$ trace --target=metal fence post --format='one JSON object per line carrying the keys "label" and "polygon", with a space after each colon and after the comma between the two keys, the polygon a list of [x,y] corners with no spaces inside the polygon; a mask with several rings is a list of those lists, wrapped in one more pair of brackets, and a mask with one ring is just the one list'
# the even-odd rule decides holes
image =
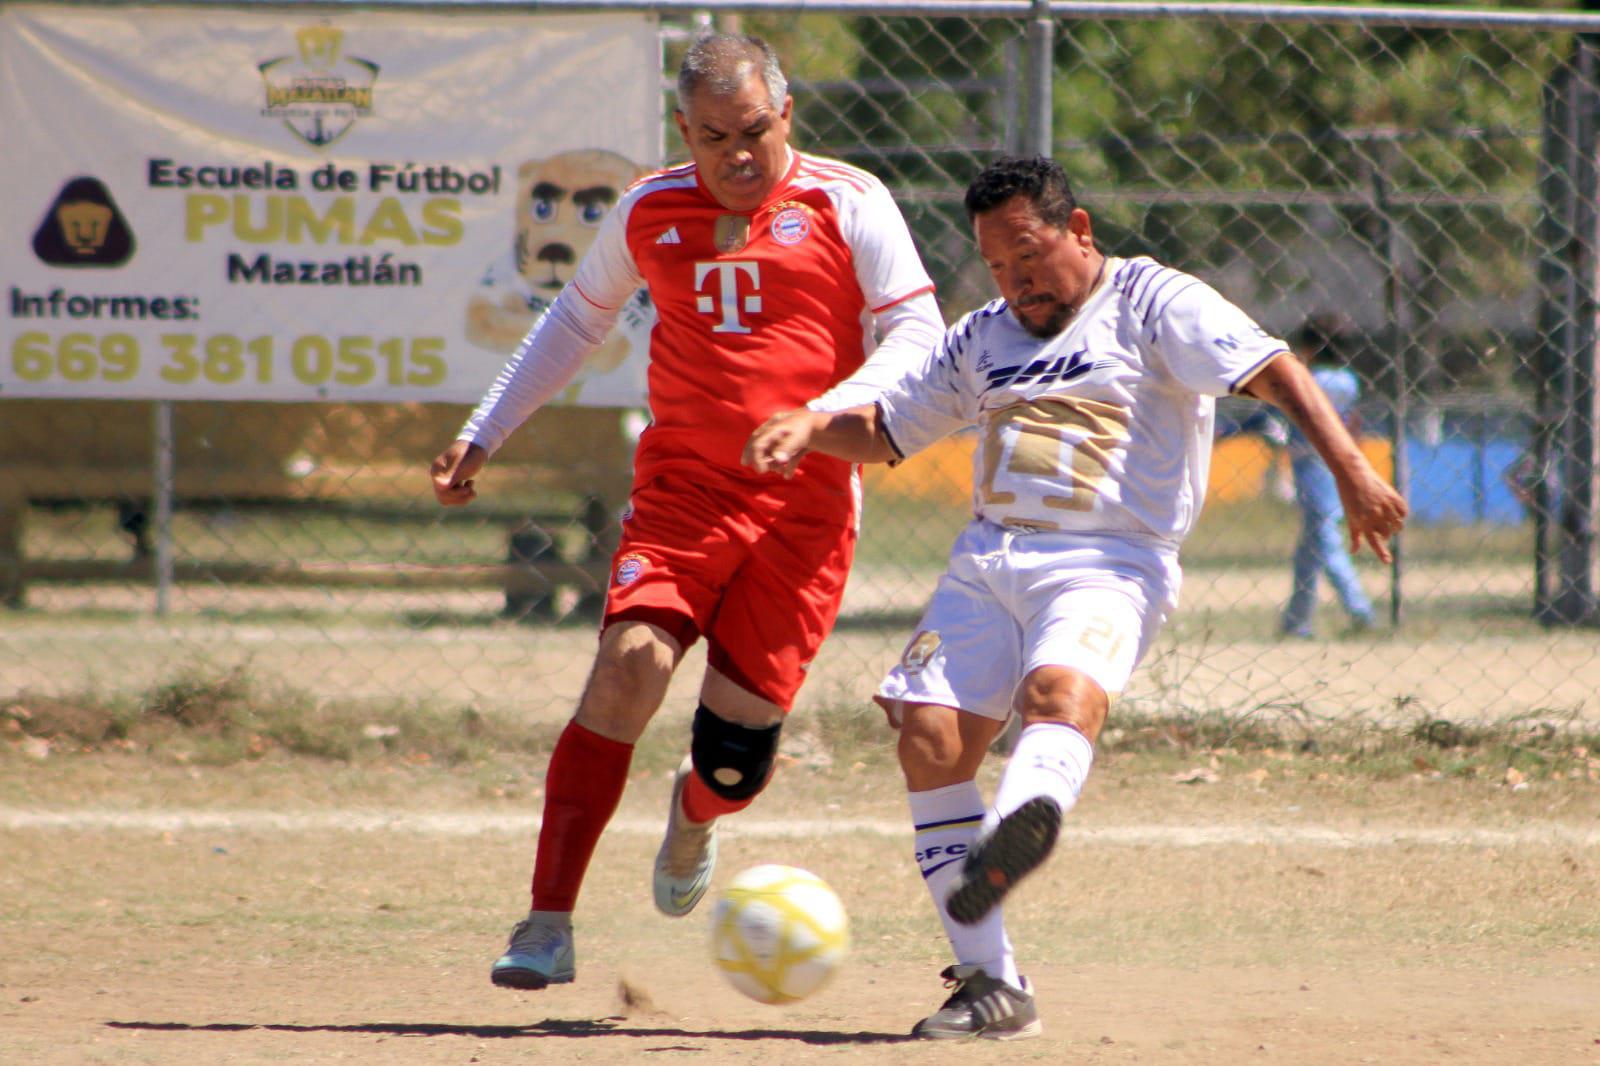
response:
{"label": "metal fence post", "polygon": [[1033,0],[1027,35],[1028,44],[1026,74],[1028,81],[1026,97],[1027,115],[1023,135],[1023,151],[1028,154],[1047,156],[1052,153],[1054,25],[1049,0]]}
{"label": "metal fence post", "polygon": [[[1054,26],[1049,0],[1033,0],[1027,28],[1027,61],[1023,70],[1027,81],[1025,96],[1027,111],[1021,134],[1020,150],[1023,155],[1051,156],[1053,133]],[[1021,713],[1014,713],[992,746],[996,752],[1007,754],[1014,750],[1022,728]]]}
{"label": "metal fence post", "polygon": [[169,611],[170,593],[174,578],[174,555],[172,539],[172,525],[175,463],[174,458],[173,403],[163,399],[153,404],[154,430],[154,471],[153,486],[155,541],[155,615],[164,617]]}
{"label": "metal fence post", "polygon": [[1556,536],[1553,520],[1557,497],[1547,475],[1555,468],[1561,426],[1562,380],[1570,349],[1572,266],[1566,251],[1571,238],[1573,144],[1570,65],[1557,66],[1543,88],[1538,186],[1540,209],[1537,233],[1541,253],[1538,268],[1540,299],[1536,335],[1539,344],[1533,360],[1536,393],[1535,412],[1526,454],[1518,463],[1534,463],[1526,479],[1531,489],[1534,531],[1534,575],[1533,617],[1542,622],[1554,621],[1553,589]]}
{"label": "metal fence post", "polygon": [[1024,74],[1020,43],[1016,39],[1008,37],[1002,45],[1002,80],[1000,106],[1001,112],[997,125],[1001,131],[1001,143],[1005,152],[1009,154],[1019,154],[1022,150],[1021,142],[1024,119],[1020,113],[1023,103],[1023,92],[1022,81]]}
{"label": "metal fence post", "polygon": [[[1391,442],[1394,487],[1406,497],[1410,496],[1410,465],[1407,447],[1412,377],[1409,371],[1410,331],[1403,290],[1400,237],[1390,193],[1389,156],[1392,145],[1381,141],[1375,146],[1372,168],[1372,201],[1379,218],[1383,236],[1384,290],[1385,315],[1384,342],[1393,361]],[[1394,536],[1391,546],[1390,622],[1397,629],[1403,620],[1404,532]]]}
{"label": "metal fence post", "polygon": [[1595,371],[1597,335],[1595,316],[1599,313],[1600,257],[1596,247],[1600,218],[1594,199],[1600,192],[1600,147],[1595,110],[1600,104],[1600,62],[1593,37],[1577,38],[1573,101],[1573,212],[1569,246],[1574,280],[1571,305],[1571,338],[1565,370],[1563,447],[1558,476],[1561,500],[1558,508],[1560,535],[1558,586],[1552,611],[1555,621],[1570,625],[1593,621],[1598,614],[1594,580],[1595,550]]}

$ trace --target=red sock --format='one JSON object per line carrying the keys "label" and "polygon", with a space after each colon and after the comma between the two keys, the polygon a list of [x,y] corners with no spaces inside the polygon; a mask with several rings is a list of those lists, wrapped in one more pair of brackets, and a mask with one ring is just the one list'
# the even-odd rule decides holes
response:
{"label": "red sock", "polygon": [[557,742],[546,773],[546,792],[532,883],[532,909],[571,912],[597,842],[616,809],[625,788],[634,747],[599,735],[571,721]]}
{"label": "red sock", "polygon": [[[728,799],[712,791],[698,773],[692,773],[686,783],[682,795],[682,806],[685,814],[691,821],[699,823],[708,822],[720,816],[737,812],[749,806],[754,801],[755,796],[739,800]],[[763,782],[762,789],[766,787],[767,782]],[[770,771],[767,780],[771,779]]]}

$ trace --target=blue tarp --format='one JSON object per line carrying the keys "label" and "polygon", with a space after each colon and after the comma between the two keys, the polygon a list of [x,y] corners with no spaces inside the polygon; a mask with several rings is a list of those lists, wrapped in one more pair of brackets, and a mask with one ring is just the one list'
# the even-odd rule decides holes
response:
{"label": "blue tarp", "polygon": [[1447,440],[1433,446],[1411,438],[1406,444],[1410,473],[1409,503],[1412,521],[1424,525],[1444,522],[1518,525],[1526,519],[1525,510],[1506,485],[1505,474],[1522,455],[1523,445],[1503,438],[1483,441]]}

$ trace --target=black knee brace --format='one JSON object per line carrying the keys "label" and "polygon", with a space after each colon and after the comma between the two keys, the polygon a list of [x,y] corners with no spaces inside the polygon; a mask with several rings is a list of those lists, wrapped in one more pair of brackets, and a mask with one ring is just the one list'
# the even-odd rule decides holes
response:
{"label": "black knee brace", "polygon": [[765,785],[776,755],[782,723],[762,728],[751,728],[730,722],[718,716],[702,703],[697,707],[692,724],[691,756],[696,772],[714,793],[731,800],[749,799],[759,793]]}

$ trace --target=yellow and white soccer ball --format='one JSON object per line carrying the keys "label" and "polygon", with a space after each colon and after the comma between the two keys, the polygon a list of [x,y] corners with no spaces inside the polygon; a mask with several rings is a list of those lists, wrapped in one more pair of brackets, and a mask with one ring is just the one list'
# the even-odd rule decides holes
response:
{"label": "yellow and white soccer ball", "polygon": [[832,889],[815,874],[793,867],[769,863],[747,869],[737,875],[722,894],[714,910],[712,927],[713,953],[717,965],[737,991],[766,1004],[788,1004],[812,994],[831,978],[847,954],[849,943],[848,919],[843,905]]}

